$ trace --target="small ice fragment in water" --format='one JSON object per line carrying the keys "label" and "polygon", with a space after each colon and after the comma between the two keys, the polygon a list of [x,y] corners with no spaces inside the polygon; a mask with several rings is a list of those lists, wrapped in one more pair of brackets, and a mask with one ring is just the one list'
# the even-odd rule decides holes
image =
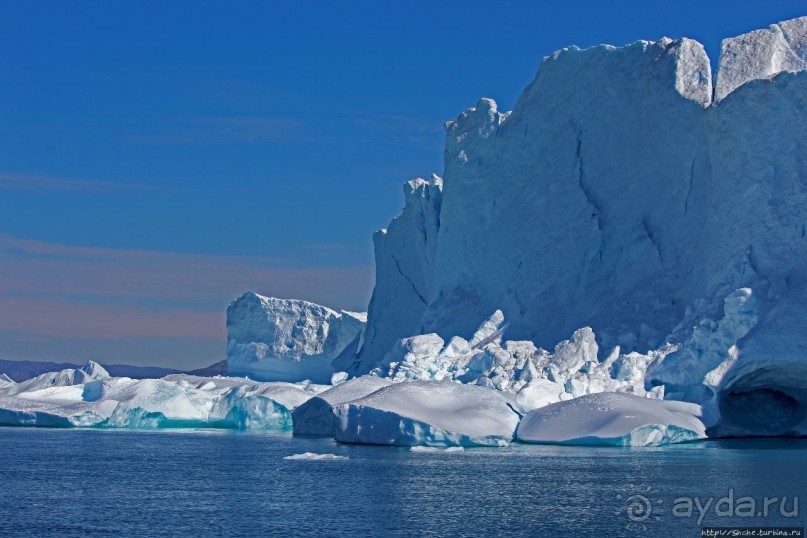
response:
{"label": "small ice fragment in water", "polygon": [[436,447],[418,446],[414,446],[410,448],[410,452],[420,453],[424,453],[443,452],[447,453],[460,452],[464,452],[464,447],[458,446],[444,448]]}
{"label": "small ice fragment in water", "polygon": [[299,460],[322,461],[328,461],[347,460],[350,458],[346,456],[341,456],[333,454],[320,454],[309,452],[288,456],[284,457],[283,460],[292,460],[296,461]]}

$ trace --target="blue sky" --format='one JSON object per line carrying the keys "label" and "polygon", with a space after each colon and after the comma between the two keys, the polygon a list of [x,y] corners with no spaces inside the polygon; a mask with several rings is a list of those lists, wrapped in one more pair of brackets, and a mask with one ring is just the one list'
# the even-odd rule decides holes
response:
{"label": "blue sky", "polygon": [[508,110],[535,73],[542,57],[566,45],[624,44],[639,39],[688,36],[702,41],[715,64],[721,39],[807,13],[796,1],[668,2],[353,2],[29,1],[6,0],[0,4],[0,358],[116,362],[184,367],[202,366],[225,357],[224,311],[229,301],[247,289],[282,297],[299,297],[335,307],[365,310],[372,286],[372,233],[400,211],[402,181],[442,170],[442,125],[486,95]]}

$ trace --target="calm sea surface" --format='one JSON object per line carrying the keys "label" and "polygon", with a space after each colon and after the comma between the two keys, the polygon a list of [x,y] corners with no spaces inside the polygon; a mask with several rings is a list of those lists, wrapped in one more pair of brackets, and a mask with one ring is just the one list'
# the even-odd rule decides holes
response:
{"label": "calm sea surface", "polygon": [[[0,536],[507,536],[564,537],[657,536],[668,538],[699,536],[701,526],[805,526],[807,511],[807,440],[706,442],[655,449],[581,448],[515,445],[502,449],[471,449],[458,453],[414,453],[402,448],[339,445],[328,439],[299,439],[290,435],[220,431],[166,431],[152,432],[0,428]],[[282,457],[304,452],[331,453],[350,457],[345,461],[287,461]],[[781,517],[794,511],[794,497],[799,497],[798,517]],[[705,506],[711,501],[700,526],[698,506]],[[768,516],[762,514],[765,497],[769,497]],[[692,516],[686,516],[687,499],[691,500]]]}

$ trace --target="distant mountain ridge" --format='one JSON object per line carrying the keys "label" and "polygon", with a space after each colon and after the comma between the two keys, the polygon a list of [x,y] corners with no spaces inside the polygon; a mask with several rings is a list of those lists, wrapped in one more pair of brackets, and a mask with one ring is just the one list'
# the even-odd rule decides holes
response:
{"label": "distant mountain ridge", "polygon": [[[102,365],[112,377],[127,377],[135,379],[154,378],[161,378],[172,374],[187,373],[193,375],[207,376],[224,375],[226,371],[226,359],[206,367],[189,371],[152,366],[138,366],[122,364]],[[80,364],[22,360],[24,361],[0,359],[0,374],[4,373],[12,380],[19,383],[45,373],[77,368],[81,368]]]}

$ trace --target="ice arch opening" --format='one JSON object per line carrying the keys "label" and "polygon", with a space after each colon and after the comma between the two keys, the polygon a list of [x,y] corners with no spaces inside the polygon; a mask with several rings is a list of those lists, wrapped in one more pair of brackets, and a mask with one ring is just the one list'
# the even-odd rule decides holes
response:
{"label": "ice arch opening", "polygon": [[807,390],[796,385],[797,381],[802,378],[791,371],[787,371],[773,367],[766,367],[752,372],[738,379],[719,394],[718,401],[721,417],[720,429],[722,434],[735,435],[805,435],[803,423],[807,414]]}

